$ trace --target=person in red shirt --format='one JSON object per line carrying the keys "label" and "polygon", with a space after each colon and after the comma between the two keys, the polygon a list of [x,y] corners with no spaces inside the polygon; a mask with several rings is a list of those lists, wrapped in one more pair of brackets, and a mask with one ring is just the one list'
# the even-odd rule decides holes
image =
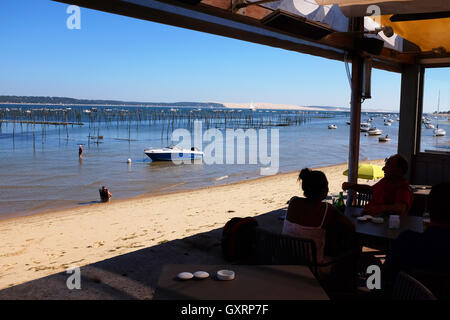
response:
{"label": "person in red shirt", "polygon": [[408,163],[401,155],[397,154],[387,159],[383,170],[385,174],[383,178],[373,186],[344,182],[342,186],[343,190],[351,189],[358,192],[368,193],[372,193],[372,198],[368,204],[365,207],[362,213],[364,215],[371,215],[373,216],[385,213],[387,212],[397,214],[401,216],[406,216],[411,207],[413,199],[413,193],[408,182],[404,177],[408,169]]}

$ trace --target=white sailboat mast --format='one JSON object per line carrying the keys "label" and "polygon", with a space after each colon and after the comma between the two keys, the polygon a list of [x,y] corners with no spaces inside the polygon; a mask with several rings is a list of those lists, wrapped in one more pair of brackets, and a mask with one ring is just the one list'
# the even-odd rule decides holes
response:
{"label": "white sailboat mast", "polygon": [[[438,97],[438,106],[437,117],[439,116],[440,100],[440,90],[439,88]],[[436,128],[440,128],[438,126],[438,119],[436,119]]]}

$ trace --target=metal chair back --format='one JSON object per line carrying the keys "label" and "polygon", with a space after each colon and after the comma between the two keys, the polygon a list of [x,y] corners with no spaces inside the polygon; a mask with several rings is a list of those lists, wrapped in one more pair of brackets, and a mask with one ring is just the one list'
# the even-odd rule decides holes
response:
{"label": "metal chair back", "polygon": [[418,269],[411,271],[411,275],[419,281],[429,289],[437,299],[442,300],[450,300],[450,273],[434,272],[431,271],[417,270]]}
{"label": "metal chair back", "polygon": [[372,193],[367,193],[357,192],[355,198],[355,202],[354,206],[361,208],[364,208],[369,202],[372,198]]}
{"label": "metal chair back", "polygon": [[399,272],[395,281],[392,296],[393,300],[436,300],[436,298],[431,291],[420,282],[416,279],[404,272]]}
{"label": "metal chair back", "polygon": [[316,246],[314,240],[287,236],[288,235],[277,234],[261,228],[257,227],[255,231],[255,246],[254,250],[257,263],[262,264],[287,265],[308,265],[315,276],[318,272],[316,250]]}

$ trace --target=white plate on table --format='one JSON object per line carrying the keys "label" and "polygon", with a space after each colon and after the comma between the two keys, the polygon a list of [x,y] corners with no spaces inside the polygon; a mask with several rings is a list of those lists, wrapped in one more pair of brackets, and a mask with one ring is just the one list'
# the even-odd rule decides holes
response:
{"label": "white plate on table", "polygon": [[209,273],[204,271],[197,271],[192,275],[197,279],[204,279],[209,277]]}
{"label": "white plate on table", "polygon": [[384,218],[380,217],[372,217],[371,220],[373,223],[381,224],[384,223]]}
{"label": "white plate on table", "polygon": [[195,276],[192,273],[188,272],[182,272],[178,274],[177,277],[182,280],[188,280],[193,278]]}

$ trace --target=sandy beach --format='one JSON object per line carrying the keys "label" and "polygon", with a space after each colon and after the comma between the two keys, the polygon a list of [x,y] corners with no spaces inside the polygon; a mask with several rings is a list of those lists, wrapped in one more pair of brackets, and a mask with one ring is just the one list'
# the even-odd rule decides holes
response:
{"label": "sandy beach", "polygon": [[[155,196],[150,195],[120,201],[112,199],[110,203],[101,203],[78,207],[74,209],[46,213],[0,221],[0,290],[63,271],[72,266],[83,266],[135,251],[222,227],[232,217],[256,216],[274,210],[286,207],[286,203],[293,195],[302,195],[297,179],[298,172],[292,172],[250,180],[232,184]],[[341,173],[347,168],[347,163],[321,168],[328,177],[330,193],[339,193],[342,183],[348,178]],[[375,160],[366,162],[383,165],[383,160]],[[368,181],[360,180],[362,184]]]}

